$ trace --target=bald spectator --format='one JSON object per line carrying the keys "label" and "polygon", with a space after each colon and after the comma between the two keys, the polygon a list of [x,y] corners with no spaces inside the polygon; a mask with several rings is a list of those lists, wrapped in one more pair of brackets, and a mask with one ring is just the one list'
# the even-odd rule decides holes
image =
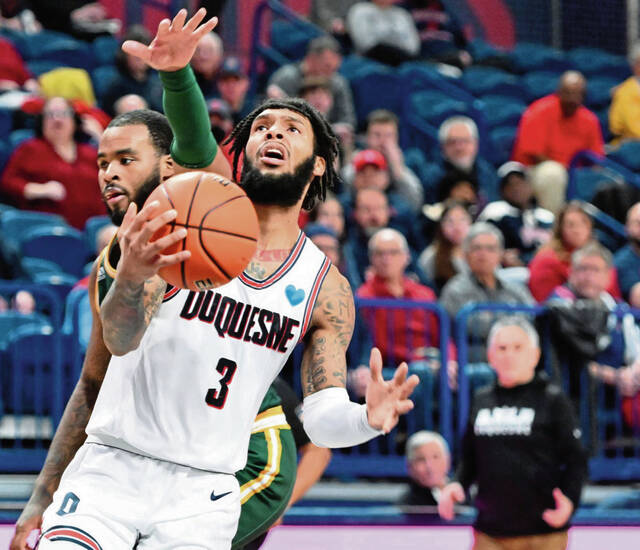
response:
{"label": "bald spectator", "polygon": [[[514,305],[533,305],[534,301],[529,291],[524,285],[504,279],[499,275],[498,270],[504,247],[503,236],[494,225],[483,222],[479,222],[472,225],[463,243],[466,261],[469,269],[454,276],[443,288],[440,301],[451,317],[455,317],[462,307],[470,303],[496,303]],[[469,350],[469,362],[485,361],[485,343],[491,325],[497,316],[488,312],[477,312],[470,317],[469,332],[473,338]]]}
{"label": "bald spectator", "polygon": [[633,45],[629,58],[631,69],[633,74],[626,80],[615,88],[612,101],[609,112],[609,128],[616,141],[629,140],[636,140],[640,139],[640,84],[638,79],[640,78],[640,41]]}
{"label": "bald spectator", "polygon": [[222,41],[218,35],[212,31],[201,39],[190,62],[196,77],[199,86],[206,98],[216,95],[217,91],[216,82],[218,71],[223,60],[224,51]]}
{"label": "bald spectator", "polygon": [[640,272],[640,201],[631,207],[627,213],[626,226],[626,230],[628,238],[628,244],[616,252],[614,259],[614,264],[616,268],[620,290],[624,299],[634,307],[640,308]]}
{"label": "bald spectator", "polygon": [[405,9],[396,5],[398,0],[372,0],[368,2],[359,2],[350,9],[347,15],[347,29],[355,51],[359,54],[393,66],[415,59],[420,55],[420,40],[416,26],[410,13]]}
{"label": "bald spectator", "polygon": [[[378,109],[373,111],[368,115],[365,139],[366,148],[382,153],[389,167],[391,178],[391,187],[406,199],[413,210],[417,212],[423,204],[423,190],[421,182],[412,170],[406,165],[403,152],[399,144],[399,120],[395,114],[385,109]],[[353,165],[349,164],[344,167],[342,174],[345,185],[348,186],[352,184],[354,177]]]}
{"label": "bald spectator", "polygon": [[438,138],[440,146],[440,155],[436,162],[430,165],[429,176],[429,181],[425,181],[425,202],[430,204],[442,199],[443,195],[448,195],[447,190],[438,185],[443,179],[456,180],[460,175],[468,181],[477,183],[477,191],[481,204],[498,199],[498,180],[495,169],[485,160],[478,156],[479,144],[479,137],[477,125],[470,117],[456,115],[445,120],[438,129]]}
{"label": "bald spectator", "polygon": [[355,130],[356,122],[355,111],[350,86],[346,79],[341,75],[337,71],[342,61],[340,46],[336,40],[329,36],[321,36],[310,41],[304,58],[300,62],[281,66],[269,79],[267,90],[267,95],[272,98],[278,98],[287,96],[296,97],[299,91],[303,81],[307,77],[324,77],[330,80],[333,98],[333,105],[326,119],[332,124],[340,123],[346,124]]}
{"label": "bald spectator", "polygon": [[406,459],[408,472],[410,477],[408,490],[401,497],[399,504],[413,506],[437,506],[442,490],[448,482],[448,475],[451,464],[450,450],[446,441],[439,433],[423,430],[410,435],[406,445]]}
{"label": "bald spectator", "polygon": [[142,97],[136,94],[128,94],[123,96],[116,101],[114,105],[114,115],[117,116],[124,113],[136,110],[144,109],[148,109],[148,104],[146,100]]}
{"label": "bald spectator", "polygon": [[512,159],[531,167],[530,173],[535,194],[540,206],[549,210],[556,214],[565,201],[568,168],[571,160],[578,151],[588,150],[600,155],[604,155],[604,144],[599,121],[595,114],[583,106],[586,89],[586,81],[583,75],[576,71],[567,71],[560,78],[557,91],[532,103],[523,114],[519,125]]}

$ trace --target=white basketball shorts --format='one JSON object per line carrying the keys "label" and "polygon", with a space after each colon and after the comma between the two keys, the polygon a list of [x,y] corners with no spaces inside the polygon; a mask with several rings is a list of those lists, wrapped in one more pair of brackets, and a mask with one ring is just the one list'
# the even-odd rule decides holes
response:
{"label": "white basketball shorts", "polygon": [[157,550],[198,549],[228,550],[236,530],[240,511],[239,486],[235,476],[208,472],[149,458],[118,449],[92,443],[84,443],[65,471],[51,504],[44,513],[42,531],[38,548],[42,550],[109,550],[152,549]]}

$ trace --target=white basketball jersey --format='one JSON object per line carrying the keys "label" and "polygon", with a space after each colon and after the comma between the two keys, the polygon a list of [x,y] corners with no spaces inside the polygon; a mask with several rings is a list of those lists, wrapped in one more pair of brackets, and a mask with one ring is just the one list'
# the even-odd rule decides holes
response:
{"label": "white basketball jersey", "polygon": [[157,313],[150,323],[138,348],[122,357],[112,357],[92,415],[87,428],[88,441],[113,446],[155,458],[210,471],[232,473],[244,468],[251,428],[265,393],[308,327],[320,287],[330,267],[330,261],[302,232],[289,256],[275,272],[264,281],[254,280],[245,273],[219,288],[198,293],[174,288],[168,291]]}

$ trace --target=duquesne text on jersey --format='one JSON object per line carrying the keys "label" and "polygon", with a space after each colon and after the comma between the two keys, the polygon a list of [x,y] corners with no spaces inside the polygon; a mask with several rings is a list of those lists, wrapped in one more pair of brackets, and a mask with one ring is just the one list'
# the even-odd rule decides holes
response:
{"label": "duquesne text on jersey", "polygon": [[211,324],[221,338],[227,336],[269,348],[282,353],[287,352],[289,343],[294,337],[293,329],[300,325],[299,321],[272,311],[241,302],[213,291],[209,290],[204,292],[189,292],[179,317],[189,320],[197,319]]}

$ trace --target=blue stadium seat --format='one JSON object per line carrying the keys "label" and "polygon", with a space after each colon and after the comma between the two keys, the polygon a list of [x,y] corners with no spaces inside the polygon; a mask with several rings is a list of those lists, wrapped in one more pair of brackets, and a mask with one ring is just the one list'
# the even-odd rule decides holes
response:
{"label": "blue stadium seat", "polygon": [[7,164],[13,150],[9,143],[2,140],[0,140],[0,176]]}
{"label": "blue stadium seat", "polygon": [[72,39],[59,39],[43,45],[38,54],[37,59],[42,60],[54,61],[59,63],[63,66],[81,68],[89,71],[93,68],[94,62],[93,54],[90,45],[86,43]]}
{"label": "blue stadium seat", "polygon": [[462,82],[465,88],[476,97],[488,95],[497,95],[508,96],[523,100],[526,96],[526,90],[518,78],[511,74],[495,68],[479,66],[477,67],[470,67],[463,73]]}
{"label": "blue stadium seat", "polygon": [[48,72],[65,66],[65,64],[59,61],[52,60],[46,59],[34,59],[26,62],[28,69],[33,73],[35,77],[39,77],[44,74]]}
{"label": "blue stadium seat", "polygon": [[534,71],[553,71],[559,73],[572,68],[572,64],[570,60],[566,58],[563,52],[544,45],[532,43],[519,43],[515,47],[510,56],[515,71],[521,73],[528,73]]}
{"label": "blue stadium seat", "polygon": [[113,36],[109,35],[107,36],[100,36],[94,39],[91,46],[95,66],[112,65],[115,61],[115,55],[119,48],[119,41]]}
{"label": "blue stadium seat", "polygon": [[290,60],[297,60],[302,59],[306,52],[308,42],[312,39],[324,34],[321,29],[310,24],[304,25],[291,23],[280,19],[277,19],[272,22],[271,29],[271,46],[277,51]]}
{"label": "blue stadium seat", "polygon": [[95,250],[96,242],[96,238],[100,230],[107,225],[111,224],[111,218],[107,215],[102,215],[100,216],[93,216],[86,221],[83,233],[84,233],[85,243],[86,248],[89,252],[93,252]]}
{"label": "blue stadium seat", "polygon": [[22,257],[22,266],[28,277],[33,280],[40,274],[64,274],[61,267],[57,263],[40,258],[32,257]]}
{"label": "blue stadium seat", "polygon": [[34,228],[26,232],[21,240],[20,247],[22,255],[42,258],[57,263],[65,273],[78,277],[82,276],[87,257],[87,251],[82,233],[75,228],[59,226],[49,227],[44,226]]}
{"label": "blue stadium seat", "polygon": [[35,137],[35,132],[33,129],[21,128],[12,131],[9,135],[9,144],[12,150],[14,149],[23,142],[34,137]]}
{"label": "blue stadium seat", "polygon": [[385,68],[378,70],[371,70],[363,73],[351,80],[354,103],[359,126],[363,126],[367,116],[371,111],[380,108],[385,108],[397,114],[402,113],[403,95],[402,86],[403,82],[402,78],[390,69]]}
{"label": "blue stadium seat", "polygon": [[611,101],[613,88],[617,86],[621,81],[608,77],[595,77],[589,79],[587,86],[587,93],[585,103],[590,109],[597,110],[606,107]]}
{"label": "blue stadium seat", "polygon": [[50,327],[50,322],[45,316],[39,313],[23,314],[16,311],[8,310],[10,311],[0,312],[0,349],[6,349],[11,335],[17,328],[25,326]]}
{"label": "blue stadium seat", "polygon": [[98,103],[100,104],[111,83],[118,75],[118,71],[114,65],[104,65],[96,68],[90,73],[91,80]]}
{"label": "blue stadium seat", "polygon": [[88,48],[89,44],[82,43],[71,36],[60,32],[45,29],[38,33],[27,35],[25,41],[26,45],[23,57],[29,60],[43,58],[43,53],[59,49],[71,48],[76,47],[81,44]]}
{"label": "blue stadium seat", "polygon": [[625,166],[635,172],[640,172],[640,142],[636,141],[626,141],[617,149],[608,154],[608,158]]}
{"label": "blue stadium seat", "polygon": [[526,104],[522,101],[513,97],[497,95],[488,95],[482,97],[482,110],[485,115],[490,128],[495,128],[499,126],[517,126],[522,114],[526,108]]}
{"label": "blue stadium seat", "polygon": [[385,65],[365,57],[360,56],[356,54],[352,54],[344,57],[338,72],[349,81],[359,76],[363,73],[367,73],[373,71],[385,70],[386,69]]}
{"label": "blue stadium seat", "polygon": [[451,116],[456,115],[470,115],[470,107],[468,103],[450,97],[439,91],[431,90],[412,93],[409,100],[410,110],[412,115],[418,117],[436,128],[445,120]]}
{"label": "blue stadium seat", "polygon": [[[64,304],[68,294],[79,279],[75,276],[64,273],[36,273],[33,278],[33,282],[53,292],[56,296],[61,304]],[[56,326],[60,326],[63,320],[62,318],[53,321]],[[44,311],[48,313],[48,308]]]}
{"label": "blue stadium seat", "polygon": [[522,80],[524,84],[527,94],[527,101],[531,102],[539,98],[552,93],[557,89],[559,75],[556,73],[545,71],[537,71],[525,75]]}
{"label": "blue stadium seat", "polygon": [[596,168],[586,167],[575,169],[571,175],[574,179],[576,183],[576,196],[571,198],[580,199],[589,202],[600,187],[606,184],[615,183],[615,180],[605,172]]}
{"label": "blue stadium seat", "polygon": [[10,211],[4,211],[0,219],[0,230],[5,238],[17,244],[19,244],[28,231],[36,227],[68,227],[68,224],[62,216],[55,214],[34,211],[30,211],[14,209]]}
{"label": "blue stadium seat", "polygon": [[620,82],[632,74],[631,73],[628,61],[624,56],[615,55],[597,48],[577,48],[567,52],[567,58],[575,67],[589,78],[589,86],[591,83],[590,77],[610,77]]}
{"label": "blue stadium seat", "polygon": [[493,383],[496,379],[495,372],[489,364],[483,363],[470,363],[465,366],[465,372],[469,380],[470,394],[472,395],[479,389]]}
{"label": "blue stadium seat", "polygon": [[12,131],[13,127],[13,110],[5,107],[0,107],[0,140],[4,139]]}
{"label": "blue stadium seat", "polygon": [[513,126],[496,127],[490,131],[490,138],[493,151],[491,160],[495,166],[499,166],[510,159],[515,139],[517,128]]}

